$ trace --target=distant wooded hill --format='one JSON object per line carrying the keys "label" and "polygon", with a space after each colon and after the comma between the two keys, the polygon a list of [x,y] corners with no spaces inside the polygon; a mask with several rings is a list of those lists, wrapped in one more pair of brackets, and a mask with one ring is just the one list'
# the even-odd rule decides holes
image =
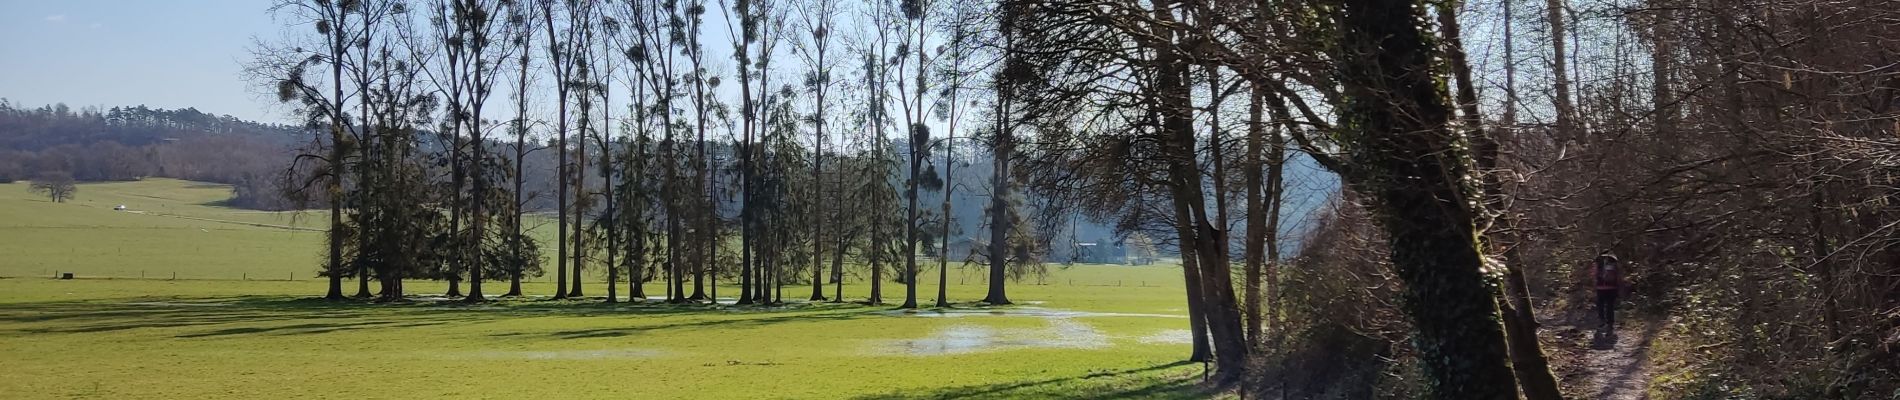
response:
{"label": "distant wooded hill", "polygon": [[[297,206],[282,194],[283,176],[298,148],[323,135],[311,135],[303,127],[246,121],[227,115],[215,115],[192,108],[158,110],[147,106],[73,109],[63,104],[26,108],[0,99],[0,182],[30,179],[39,172],[63,171],[82,181],[123,181],[151,177],[164,177],[234,185],[231,207],[281,211]],[[990,156],[979,148],[958,153],[951,204],[953,246],[986,235],[984,212],[987,203]],[[1302,231],[1305,217],[1320,209],[1337,184],[1335,178],[1297,156],[1288,172],[1289,187],[1285,212],[1287,233]],[[1118,245],[1121,237],[1109,224],[1077,216],[1060,232],[1053,232],[1051,261],[1066,261],[1077,243],[1097,243],[1108,246]],[[524,174],[527,210],[553,210],[554,159],[552,150],[530,152]],[[941,192],[925,192],[922,204],[935,205],[942,199]],[[735,195],[720,206],[735,214],[740,206]],[[730,148],[716,143],[708,149],[717,157],[730,152]],[[512,143],[491,143],[491,147],[508,148]],[[434,144],[424,144],[425,151],[438,150]],[[1169,247],[1162,246],[1161,253],[1173,253]],[[893,144],[900,149],[907,145],[900,141]],[[935,248],[935,240],[923,247]]]}
{"label": "distant wooded hill", "polygon": [[296,127],[246,121],[227,115],[212,115],[192,108],[176,109],[155,109],[144,106],[73,110],[64,104],[27,108],[0,99],[0,182],[28,179],[41,172],[63,171],[82,181],[124,181],[156,176],[230,184],[235,186],[233,206],[261,209],[283,209],[290,206],[275,188],[273,179],[280,177],[300,136]]}

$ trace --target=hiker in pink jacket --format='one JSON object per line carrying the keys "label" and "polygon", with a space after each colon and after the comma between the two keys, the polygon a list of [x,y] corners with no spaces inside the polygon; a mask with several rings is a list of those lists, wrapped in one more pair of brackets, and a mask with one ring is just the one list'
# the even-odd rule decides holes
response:
{"label": "hiker in pink jacket", "polygon": [[1590,284],[1595,289],[1597,301],[1597,309],[1603,331],[1614,332],[1615,312],[1618,295],[1627,286],[1624,276],[1623,264],[1613,255],[1606,251],[1599,255],[1594,261],[1590,270]]}

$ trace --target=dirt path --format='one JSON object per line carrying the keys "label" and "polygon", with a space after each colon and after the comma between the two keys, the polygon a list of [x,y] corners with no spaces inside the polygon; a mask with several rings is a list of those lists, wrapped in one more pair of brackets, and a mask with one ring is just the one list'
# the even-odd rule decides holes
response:
{"label": "dirt path", "polygon": [[1632,320],[1617,329],[1617,334],[1611,337],[1591,338],[1589,346],[1581,363],[1583,367],[1583,393],[1591,399],[1614,400],[1647,400],[1647,385],[1650,380],[1650,367],[1652,363],[1649,354],[1649,344],[1660,331],[1662,324],[1651,321]]}
{"label": "dirt path", "polygon": [[1596,321],[1593,315],[1573,313],[1551,327],[1560,344],[1549,351],[1564,353],[1555,364],[1567,396],[1571,398],[1607,400],[1645,400],[1653,362],[1649,353],[1650,344],[1662,330],[1664,323],[1631,315],[1620,321],[1615,336],[1600,336],[1595,334]]}

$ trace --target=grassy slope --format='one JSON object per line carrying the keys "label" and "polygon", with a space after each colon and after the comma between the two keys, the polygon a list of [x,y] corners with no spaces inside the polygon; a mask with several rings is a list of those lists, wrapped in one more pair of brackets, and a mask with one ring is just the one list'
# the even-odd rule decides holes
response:
{"label": "grassy slope", "polygon": [[[242,223],[277,225],[310,225],[317,221],[280,213],[264,213],[211,206],[229,195],[228,187],[171,180],[151,180],[136,182],[81,184],[76,199],[59,205],[30,192],[26,183],[0,185],[0,253],[12,255],[0,267],[0,277],[49,276],[58,271],[72,271],[83,277],[139,277],[142,271],[149,277],[177,275],[181,278],[238,279],[248,275],[286,280],[293,274],[311,277],[322,239],[322,232],[260,227]],[[122,204],[144,213],[112,211],[112,207]],[[232,223],[180,218],[173,215],[244,222]]]}
{"label": "grassy slope", "polygon": [[[82,271],[82,276],[135,276],[138,270],[178,269],[181,277],[234,277],[240,273],[307,275],[318,258],[321,233],[110,211],[113,205],[205,218],[272,225],[315,224],[321,219],[217,208],[222,189],[177,181],[154,181],[83,185],[77,202],[56,205],[29,195],[22,184],[0,186],[0,272],[15,279],[0,279],[0,360],[0,392],[11,398],[124,397],[215,398],[302,397],[370,398],[437,397],[509,398],[551,394],[567,398],[624,397],[890,398],[991,397],[1096,398],[1105,396],[1183,398],[1204,396],[1191,385],[1200,366],[1174,364],[1186,354],[1186,345],[1157,339],[1185,328],[1178,271],[1155,267],[1083,266],[1059,270],[1043,285],[1015,284],[1011,298],[1051,309],[1163,315],[1065,316],[1010,314],[1038,308],[951,317],[892,315],[885,306],[801,305],[777,308],[640,305],[514,300],[476,306],[453,304],[334,304],[308,299],[322,290],[321,281],[93,280],[59,281],[41,278],[41,269]],[[976,273],[952,272],[952,300],[980,299],[983,288]],[[964,352],[929,355],[931,348],[989,343]],[[862,297],[869,289],[859,281],[845,287],[847,296]],[[416,282],[412,292],[439,292],[441,283]],[[901,300],[903,285],[886,284],[886,299]],[[787,298],[804,298],[810,288],[791,286]],[[529,293],[550,293],[552,284],[530,284]]]}

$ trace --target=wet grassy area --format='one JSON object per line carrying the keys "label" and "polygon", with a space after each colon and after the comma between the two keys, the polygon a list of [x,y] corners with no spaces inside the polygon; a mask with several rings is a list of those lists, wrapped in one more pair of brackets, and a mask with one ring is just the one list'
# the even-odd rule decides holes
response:
{"label": "wet grassy area", "polygon": [[[969,303],[985,294],[982,268],[952,264],[947,291],[956,308],[898,312],[888,305],[798,303],[777,307],[625,303],[604,305],[604,274],[587,271],[589,299],[554,301],[543,296],[469,304],[425,295],[444,291],[443,282],[410,282],[411,302],[323,302],[324,281],[311,279],[320,261],[322,233],[309,231],[324,213],[268,213],[220,207],[229,187],[182,181],[154,180],[81,185],[78,201],[56,204],[35,196],[23,184],[0,184],[0,380],[0,398],[523,398],[533,396],[647,398],[1095,398],[1106,397],[1198,398],[1199,365],[1177,364],[1188,352],[1181,272],[1173,267],[1053,266],[1051,275],[1010,283],[1012,307],[985,308]],[[865,299],[870,289],[855,267],[843,290],[849,300]],[[529,295],[553,294],[552,276],[523,285]],[[884,299],[901,303],[903,285],[885,283]],[[788,285],[786,299],[808,298],[810,286]],[[49,280],[56,271],[75,271],[80,280]],[[934,296],[935,280],[926,280],[919,295]],[[717,292],[726,297],[739,292],[728,281]],[[500,293],[506,282],[489,282],[488,294]],[[536,235],[552,236],[552,228],[537,225]],[[664,295],[656,283],[647,294]]]}
{"label": "wet grassy area", "polygon": [[[1163,398],[1204,397],[1194,385],[1201,366],[1174,363],[1187,354],[1178,288],[1045,285],[1016,285],[1012,296],[1028,305],[987,308],[965,303],[949,310],[895,311],[889,306],[821,303],[773,307],[639,303],[603,304],[598,296],[587,300],[508,299],[479,304],[421,299],[405,303],[329,302],[311,298],[322,289],[319,282],[178,281],[15,278],[0,280],[0,374],[0,392],[11,398],[129,397],[207,398],[306,397],[520,397],[557,393],[582,398],[631,396],[821,398],[1053,397],[1092,398],[1108,395]],[[1059,272],[1078,277],[1133,275],[1162,279],[1169,269],[1089,266]],[[952,285],[952,298],[980,298],[982,286]],[[853,282],[845,293],[863,295],[869,287]],[[551,285],[532,284],[528,292],[552,291]],[[886,296],[901,295],[901,285],[890,285]]]}

